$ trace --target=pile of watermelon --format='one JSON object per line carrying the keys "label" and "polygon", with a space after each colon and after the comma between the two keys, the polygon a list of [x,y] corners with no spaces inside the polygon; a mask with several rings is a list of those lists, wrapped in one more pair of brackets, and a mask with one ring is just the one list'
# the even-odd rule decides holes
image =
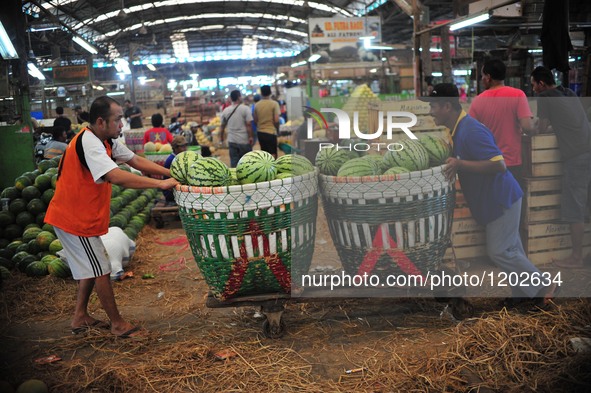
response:
{"label": "pile of watermelon", "polygon": [[416,140],[407,139],[399,143],[404,147],[398,151],[388,151],[384,154],[361,154],[347,148],[356,141],[345,141],[348,143],[340,143],[339,146],[346,146],[346,149],[334,147],[321,149],[316,156],[316,163],[320,173],[328,176],[349,177],[392,175],[423,170],[444,164],[451,154],[452,148],[444,138],[433,136],[424,136]]}
{"label": "pile of watermelon", "polygon": [[[53,159],[40,161],[36,170],[24,173],[16,179],[14,186],[4,189],[0,196],[9,199],[8,211],[0,211],[0,273],[4,279],[10,277],[14,269],[32,276],[44,276],[50,274],[57,277],[66,278],[72,276],[69,267],[55,254],[63,249],[52,226],[44,223],[45,212],[53,196],[57,179],[57,168],[60,156]],[[150,211],[157,193],[156,189],[144,190],[123,189],[113,184],[111,204],[111,226],[119,226],[133,241],[150,217]],[[129,170],[127,166],[120,167]]]}
{"label": "pile of watermelon", "polygon": [[235,185],[251,184],[302,175],[314,171],[314,167],[308,159],[300,155],[288,154],[275,159],[272,155],[264,151],[257,150],[246,153],[239,161],[236,168],[229,168],[219,159],[212,157],[204,157],[193,151],[187,151],[177,154],[170,168],[171,176],[183,184],[201,187],[221,187]]}

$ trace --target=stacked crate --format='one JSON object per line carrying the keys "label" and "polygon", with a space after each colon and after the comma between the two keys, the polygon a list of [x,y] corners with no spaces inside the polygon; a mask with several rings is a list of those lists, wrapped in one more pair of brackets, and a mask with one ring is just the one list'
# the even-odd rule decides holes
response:
{"label": "stacked crate", "polygon": [[[562,165],[556,137],[553,133],[533,136],[524,136],[523,144],[524,192],[522,210],[521,231],[523,246],[530,260],[535,264],[540,265],[548,263],[553,259],[560,259],[568,257],[572,250],[569,225],[560,223],[560,206],[562,170]],[[587,221],[583,243],[583,250],[584,254],[591,252],[591,227]]]}

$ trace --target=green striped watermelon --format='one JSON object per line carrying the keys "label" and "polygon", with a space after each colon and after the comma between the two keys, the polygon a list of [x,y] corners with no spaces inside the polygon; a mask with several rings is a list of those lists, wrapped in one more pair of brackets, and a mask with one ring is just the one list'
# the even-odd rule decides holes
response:
{"label": "green striped watermelon", "polygon": [[321,174],[332,176],[336,176],[341,166],[346,162],[352,159],[359,158],[357,153],[347,150],[339,150],[333,146],[329,148],[324,148],[318,151],[315,162]]}
{"label": "green striped watermelon", "polygon": [[194,151],[187,150],[178,154],[174,159],[172,163],[170,168],[171,176],[181,183],[184,184],[188,184],[187,174],[192,164],[202,158],[200,154]]}
{"label": "green striped watermelon", "polygon": [[287,154],[276,159],[275,164],[278,174],[288,173],[294,176],[299,176],[304,174],[310,172],[314,171],[314,167],[310,161],[306,157],[299,155],[291,154]]}
{"label": "green striped watermelon", "polygon": [[407,173],[411,172],[406,168],[402,167],[394,167],[390,168],[383,173],[385,175],[393,175],[398,174]]}
{"label": "green striped watermelon", "polygon": [[275,180],[285,179],[290,178],[294,176],[292,173],[286,172],[281,172],[283,173],[278,173],[276,177],[275,176]]}
{"label": "green striped watermelon", "polygon": [[419,138],[419,141],[427,151],[429,156],[429,164],[431,167],[440,165],[444,164],[447,159],[451,156],[452,152],[452,148],[450,144],[443,138],[437,136],[427,135]]}
{"label": "green striped watermelon", "polygon": [[383,158],[383,156],[379,154],[368,154],[364,156],[363,155],[363,159],[370,160],[376,162],[380,167],[382,173],[387,169],[385,166]]}
{"label": "green striped watermelon", "polygon": [[26,266],[25,271],[26,275],[32,277],[39,277],[48,275],[48,267],[44,262],[40,261],[34,261]]}
{"label": "green striped watermelon", "polygon": [[399,151],[387,151],[384,157],[384,162],[388,168],[397,166],[406,168],[411,171],[423,170],[429,168],[429,156],[427,150],[422,145],[422,144],[415,140],[408,139],[400,142],[403,146],[403,149]]}
{"label": "green striped watermelon", "polygon": [[246,153],[239,161],[236,167],[237,178],[240,184],[248,184],[260,182],[270,181],[275,179],[277,173],[277,169],[275,166],[275,160],[271,154],[265,151],[257,150]]}
{"label": "green striped watermelon", "polygon": [[229,186],[231,183],[231,174],[228,167],[223,162],[216,158],[212,157],[207,157],[196,160],[190,167],[187,173],[187,181],[189,185],[202,187],[206,187]]}
{"label": "green striped watermelon", "polygon": [[338,177],[354,177],[371,176],[378,175],[382,173],[380,164],[373,160],[369,160],[364,158],[357,158],[348,161],[342,165],[337,174]]}
{"label": "green striped watermelon", "polygon": [[71,272],[69,266],[60,259],[59,258],[51,261],[47,266],[49,274],[56,277],[61,278],[67,278],[71,276]]}

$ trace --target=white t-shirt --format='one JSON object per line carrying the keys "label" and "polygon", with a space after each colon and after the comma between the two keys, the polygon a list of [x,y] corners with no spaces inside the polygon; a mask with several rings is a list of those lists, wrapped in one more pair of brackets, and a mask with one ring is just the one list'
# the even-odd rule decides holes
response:
{"label": "white t-shirt", "polygon": [[[227,134],[227,139],[229,143],[248,144],[249,142],[248,134],[246,124],[252,122],[253,119],[251,109],[245,105],[240,104],[237,109],[235,105],[228,106],[222,113],[222,118],[221,116],[222,123],[227,122],[225,130]],[[235,108],[236,110],[233,115],[230,117]]]}
{"label": "white t-shirt", "polygon": [[117,139],[113,139],[112,155],[116,162],[110,159],[107,153],[106,148],[102,141],[90,131],[85,131],[81,137],[84,156],[95,183],[101,183],[105,180],[101,179],[105,174],[118,167],[117,163],[123,163],[132,159],[136,155]]}

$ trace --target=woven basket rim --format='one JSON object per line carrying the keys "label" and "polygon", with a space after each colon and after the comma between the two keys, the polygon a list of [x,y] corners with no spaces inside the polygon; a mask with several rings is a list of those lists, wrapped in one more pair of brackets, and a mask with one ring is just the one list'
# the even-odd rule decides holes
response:
{"label": "woven basket rim", "polygon": [[442,172],[445,165],[442,165],[433,167],[423,170],[406,173],[390,175],[365,176],[359,177],[354,177],[350,176],[344,177],[333,176],[321,174],[318,175],[324,182],[331,183],[370,183],[394,181],[399,180],[414,179],[436,175]]}
{"label": "woven basket rim", "polygon": [[316,167],[315,170],[305,174],[288,178],[250,184],[215,187],[203,187],[184,185],[176,185],[175,190],[179,192],[190,193],[211,194],[215,194],[253,191],[259,189],[266,189],[295,183],[296,181],[307,181],[315,178],[318,174],[318,170]]}

